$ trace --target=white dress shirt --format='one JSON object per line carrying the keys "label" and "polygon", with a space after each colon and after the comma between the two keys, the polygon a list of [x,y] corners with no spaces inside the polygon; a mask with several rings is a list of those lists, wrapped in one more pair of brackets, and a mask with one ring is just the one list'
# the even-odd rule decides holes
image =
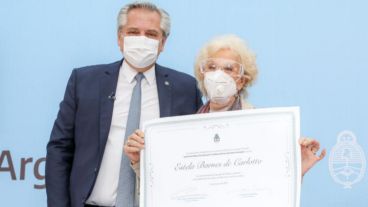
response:
{"label": "white dress shirt", "polygon": [[[124,61],[120,69],[114,103],[111,125],[101,165],[96,181],[91,194],[86,202],[87,204],[106,206],[115,206],[116,200],[119,177],[121,158],[123,154],[124,137],[132,92],[136,82],[135,78],[137,71],[132,68]],[[143,73],[144,74],[144,78],[141,83],[142,94],[141,101],[141,112],[140,125],[141,127],[143,122],[156,118],[159,118],[159,103],[154,65],[152,68]]]}

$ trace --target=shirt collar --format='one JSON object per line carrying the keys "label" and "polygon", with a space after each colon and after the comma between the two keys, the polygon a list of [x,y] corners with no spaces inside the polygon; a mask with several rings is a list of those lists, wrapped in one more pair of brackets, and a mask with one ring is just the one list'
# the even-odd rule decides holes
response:
{"label": "shirt collar", "polygon": [[[130,83],[131,83],[135,80],[134,79],[138,72],[127,64],[124,60],[120,69],[122,74],[126,80]],[[154,83],[155,79],[155,65],[152,66],[152,67],[143,73],[144,74],[144,78],[147,82],[150,85]]]}

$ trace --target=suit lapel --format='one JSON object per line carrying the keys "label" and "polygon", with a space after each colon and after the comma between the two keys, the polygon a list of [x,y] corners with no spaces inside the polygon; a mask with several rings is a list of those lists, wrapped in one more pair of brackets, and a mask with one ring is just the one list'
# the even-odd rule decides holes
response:
{"label": "suit lapel", "polygon": [[108,66],[106,68],[103,72],[102,76],[100,80],[100,123],[99,146],[99,155],[102,160],[102,155],[104,151],[109,131],[111,123],[115,96],[120,66],[123,61],[119,61]]}
{"label": "suit lapel", "polygon": [[155,70],[157,87],[159,100],[160,116],[161,117],[166,117],[171,115],[171,99],[172,101],[171,85],[172,83],[170,82],[169,75],[164,68],[163,68],[157,64],[156,63]]}

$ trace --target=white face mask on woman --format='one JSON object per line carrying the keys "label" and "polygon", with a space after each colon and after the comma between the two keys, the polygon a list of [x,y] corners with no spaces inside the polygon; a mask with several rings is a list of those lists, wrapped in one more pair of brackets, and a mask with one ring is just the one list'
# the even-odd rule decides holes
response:
{"label": "white face mask on woman", "polygon": [[154,39],[148,38],[144,36],[125,36],[124,39],[124,49],[123,54],[125,59],[133,66],[137,68],[144,68],[152,64],[156,61],[158,54],[159,41]]}
{"label": "white face mask on woman", "polygon": [[204,75],[204,86],[207,93],[208,97],[211,101],[215,103],[224,104],[228,102],[232,96],[234,96],[237,92],[236,83],[232,77],[221,70],[215,70],[217,71],[210,72],[206,72]]}

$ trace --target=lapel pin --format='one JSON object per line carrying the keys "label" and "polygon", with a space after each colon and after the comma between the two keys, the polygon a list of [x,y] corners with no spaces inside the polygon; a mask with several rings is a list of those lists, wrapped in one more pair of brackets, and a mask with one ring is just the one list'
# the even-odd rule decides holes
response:
{"label": "lapel pin", "polygon": [[167,86],[169,86],[170,85],[168,81],[166,81],[163,83]]}

